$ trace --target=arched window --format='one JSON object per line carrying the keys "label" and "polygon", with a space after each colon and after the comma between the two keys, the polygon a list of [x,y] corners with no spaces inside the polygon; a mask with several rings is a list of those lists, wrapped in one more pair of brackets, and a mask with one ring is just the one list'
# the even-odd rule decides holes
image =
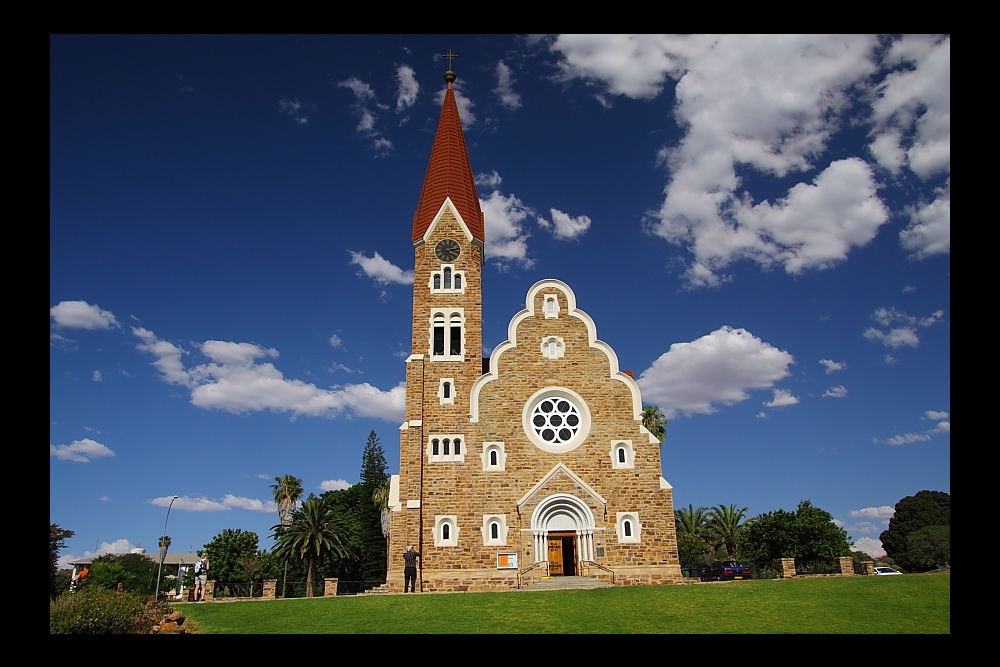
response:
{"label": "arched window", "polygon": [[453,441],[454,447],[454,454],[457,456],[461,455],[461,440],[457,438]]}
{"label": "arched window", "polygon": [[432,455],[434,456],[438,456],[439,454],[439,444],[440,444],[438,439],[433,439],[432,442]]}
{"label": "arched window", "polygon": [[434,520],[435,529],[434,532],[434,543],[436,547],[453,547],[458,546],[457,539],[460,532],[457,521],[457,516],[453,515],[437,515]]}
{"label": "arched window", "polygon": [[434,315],[433,328],[433,341],[432,354],[436,356],[443,356],[445,353],[445,322],[443,314],[439,313]]}
{"label": "arched window", "polygon": [[551,298],[546,301],[546,313],[551,314],[555,314],[555,300]]}
{"label": "arched window", "polygon": [[441,536],[442,540],[451,540],[451,529],[450,525],[446,522],[441,524]]}
{"label": "arched window", "polygon": [[496,449],[491,449],[489,453],[489,465],[494,467],[498,465],[498,454]]}
{"label": "arched window", "polygon": [[444,289],[451,289],[452,285],[452,270],[449,266],[444,269]]}
{"label": "arched window", "polygon": [[451,397],[451,384],[448,382],[443,382],[443,398],[447,399]]}
{"label": "arched window", "polygon": [[443,442],[443,455],[447,457],[450,453],[449,448],[450,443],[449,439],[444,439]]}
{"label": "arched window", "polygon": [[617,450],[618,458],[618,462],[623,464],[627,463],[627,456],[626,451],[624,447],[619,447]]}
{"label": "arched window", "polygon": [[436,273],[433,276],[433,289],[437,290],[441,290],[441,278],[440,274]]}
{"label": "arched window", "polygon": [[496,521],[490,523],[490,537],[493,541],[499,539],[499,525]]}
{"label": "arched window", "polygon": [[454,279],[454,286],[456,290],[462,289],[462,273],[456,272]]}
{"label": "arched window", "polygon": [[450,346],[449,355],[462,355],[462,336],[461,315],[456,313],[451,315],[450,322]]}
{"label": "arched window", "polygon": [[627,519],[623,521],[623,533],[626,538],[632,537],[632,525],[631,521]]}

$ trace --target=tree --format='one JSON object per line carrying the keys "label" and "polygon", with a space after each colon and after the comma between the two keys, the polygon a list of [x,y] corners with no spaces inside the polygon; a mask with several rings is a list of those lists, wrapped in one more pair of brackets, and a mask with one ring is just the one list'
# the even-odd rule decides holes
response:
{"label": "tree", "polygon": [[269,567],[269,561],[267,551],[260,550],[255,554],[241,557],[237,559],[237,570],[241,575],[245,577],[250,584],[250,596],[253,597],[253,583]]}
{"label": "tree", "polygon": [[302,480],[291,475],[285,475],[281,477],[275,477],[275,484],[271,485],[274,498],[278,508],[279,520],[281,524],[286,525],[291,522],[291,515],[304,492],[302,485]]}
{"label": "tree", "polygon": [[708,509],[704,507],[694,508],[692,503],[687,509],[682,508],[675,513],[675,522],[678,533],[686,533],[701,536],[706,532],[708,520]]}
{"label": "tree", "polygon": [[333,512],[329,505],[321,498],[311,494],[299,509],[293,512],[291,524],[287,526],[277,525],[272,528],[277,542],[273,553],[281,557],[292,556],[308,562],[306,581],[306,597],[312,597],[317,561],[328,553],[333,552],[343,557],[349,555],[345,545],[344,527]]}
{"label": "tree", "polygon": [[665,430],[667,423],[666,419],[661,413],[658,407],[647,405],[643,407],[642,425],[660,441],[662,442],[665,436]]}
{"label": "tree", "polygon": [[907,540],[906,558],[913,571],[927,571],[939,567],[950,567],[950,525],[932,525],[920,529],[910,534]]}
{"label": "tree", "polygon": [[59,592],[57,584],[58,572],[57,564],[60,551],[64,548],[66,540],[74,536],[74,531],[62,529],[56,524],[52,523],[50,526],[50,599],[54,599],[58,596]]}
{"label": "tree", "polygon": [[387,553],[386,538],[382,530],[382,512],[375,499],[379,489],[389,481],[385,456],[376,433],[373,429],[368,437],[363,453],[360,477],[364,500],[361,509],[362,548],[361,553],[361,573],[363,581],[380,583],[385,581],[387,566]]}
{"label": "tree", "polygon": [[234,583],[242,579],[238,565],[238,560],[243,557],[255,555],[258,550],[258,534],[254,532],[240,529],[224,529],[221,533],[215,536],[212,541],[204,545],[204,550],[208,553],[209,567],[208,577],[223,584]]}
{"label": "tree", "polygon": [[677,535],[678,550],[680,566],[683,568],[694,568],[703,567],[708,564],[714,559],[714,550],[712,546],[696,533],[684,532]]}
{"label": "tree", "polygon": [[[888,529],[880,535],[881,544],[888,554],[905,569],[912,571],[926,571],[934,567],[911,562],[908,552],[908,538],[914,533],[928,526],[950,526],[950,494],[938,491],[922,490],[914,495],[905,497],[896,504],[894,516],[890,519]],[[921,556],[921,562],[926,560]]]}
{"label": "tree", "polygon": [[718,545],[724,545],[729,558],[737,558],[736,544],[740,533],[747,523],[745,517],[748,507],[738,508],[734,505],[725,506],[720,504],[707,512],[707,532]]}
{"label": "tree", "polygon": [[832,515],[818,507],[814,507],[809,500],[802,500],[795,512],[788,512],[781,509],[754,517],[744,525],[737,538],[736,547],[742,559],[749,562],[768,562],[785,556],[809,560],[823,560],[852,555],[848,533],[834,524]]}
{"label": "tree", "polygon": [[107,554],[95,558],[90,566],[90,573],[87,578],[87,587],[114,590],[120,583],[124,592],[151,595],[155,594],[156,580],[159,569],[158,561],[145,554],[137,553]]}

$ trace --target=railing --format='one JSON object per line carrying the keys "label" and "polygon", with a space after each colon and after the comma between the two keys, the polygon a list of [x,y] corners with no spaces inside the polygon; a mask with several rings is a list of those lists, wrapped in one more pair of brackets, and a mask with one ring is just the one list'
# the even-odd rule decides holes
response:
{"label": "railing", "polygon": [[[283,582],[279,580],[276,585],[275,594],[276,598],[282,598],[286,599],[307,597],[307,586],[306,582],[292,582],[294,581]],[[313,583],[313,597],[323,597],[325,584],[323,578],[318,578]]]}
{"label": "railing", "polygon": [[582,565],[595,567],[609,574],[611,578],[611,583],[614,584],[616,579],[614,571],[609,568],[594,561],[581,561]]}
{"label": "railing", "polygon": [[528,567],[522,570],[517,573],[517,587],[519,590],[522,586],[522,576],[530,571],[543,566],[545,567],[546,576],[548,576],[548,561],[539,561]]}
{"label": "railing", "polygon": [[213,599],[259,598],[263,596],[263,584],[260,582],[216,582],[213,593]]}
{"label": "railing", "polygon": [[869,562],[856,561],[852,561],[853,569],[855,575],[869,575],[869,567],[865,564]]}

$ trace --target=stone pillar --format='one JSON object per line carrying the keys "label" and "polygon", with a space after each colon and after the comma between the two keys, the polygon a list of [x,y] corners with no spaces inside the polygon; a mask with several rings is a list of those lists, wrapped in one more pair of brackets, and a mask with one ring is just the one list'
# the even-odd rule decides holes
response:
{"label": "stone pillar", "polygon": [[865,575],[869,575],[870,576],[874,575],[874,563],[871,561],[862,561],[862,566],[864,567],[864,571]]}
{"label": "stone pillar", "polygon": [[262,595],[263,599],[275,599],[276,595],[276,591],[277,579],[263,579],[263,593]]}
{"label": "stone pillar", "polygon": [[216,584],[216,580],[208,580],[205,585],[204,594],[204,599],[207,601],[214,601],[214,589]]}
{"label": "stone pillar", "polygon": [[781,558],[782,578],[794,577],[796,573],[795,570],[795,558]]}
{"label": "stone pillar", "polygon": [[324,578],[324,597],[336,596],[339,578]]}
{"label": "stone pillar", "polygon": [[853,559],[850,557],[838,557],[840,573],[843,576],[855,576],[853,565]]}

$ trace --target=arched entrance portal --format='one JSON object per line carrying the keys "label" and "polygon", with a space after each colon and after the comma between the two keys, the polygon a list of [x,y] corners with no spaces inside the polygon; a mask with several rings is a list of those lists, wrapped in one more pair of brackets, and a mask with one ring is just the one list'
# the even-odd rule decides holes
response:
{"label": "arched entrance portal", "polygon": [[569,576],[577,574],[580,562],[593,560],[593,545],[594,519],[593,514],[587,504],[574,496],[567,494],[553,494],[542,500],[532,514],[531,527],[534,538],[534,552],[536,562],[548,561],[549,574]]}

